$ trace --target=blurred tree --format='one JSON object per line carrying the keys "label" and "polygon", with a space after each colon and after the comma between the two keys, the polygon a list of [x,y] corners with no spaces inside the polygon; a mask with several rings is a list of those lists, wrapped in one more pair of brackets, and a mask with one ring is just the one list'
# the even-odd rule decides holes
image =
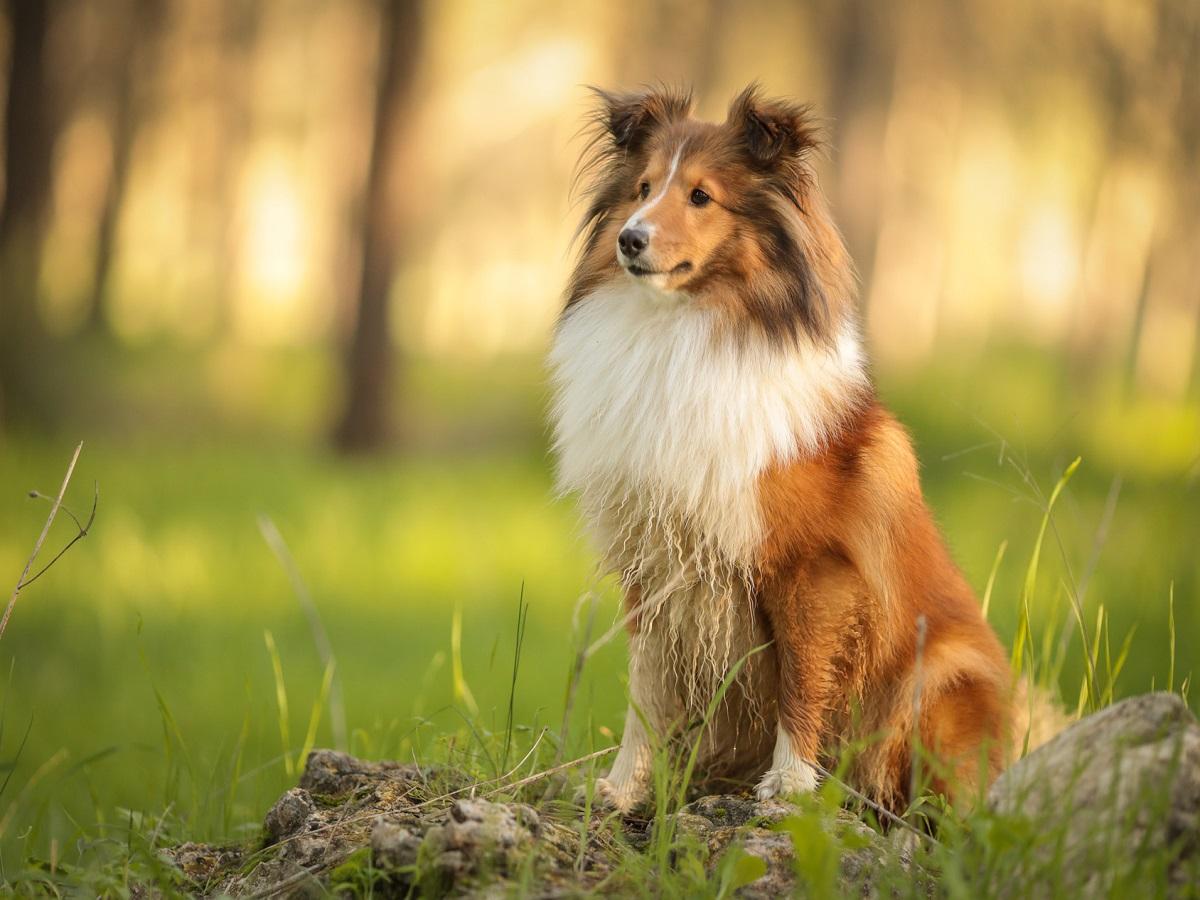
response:
{"label": "blurred tree", "polygon": [[98,332],[108,329],[106,306],[119,222],[129,178],[132,149],[139,125],[147,113],[147,97],[156,81],[156,53],[166,10],[163,0],[129,0],[123,20],[116,24],[118,35],[110,60],[109,68],[114,82],[111,127],[112,154],[108,185],[99,215],[88,322],[89,329]]}
{"label": "blurred tree", "polygon": [[216,239],[221,249],[221,265],[215,274],[214,291],[217,306],[214,317],[217,334],[227,331],[233,323],[235,294],[233,283],[241,262],[241,248],[237,226],[239,203],[239,173],[244,163],[246,149],[253,138],[252,92],[247,89],[264,11],[260,0],[229,0],[222,5],[221,32],[221,76],[218,83],[225,99],[222,105],[222,128],[215,148],[214,179],[219,195]]}
{"label": "blurred tree", "polygon": [[342,413],[333,435],[336,447],[347,452],[371,451],[383,446],[391,432],[391,389],[395,355],[390,328],[389,299],[395,267],[397,242],[401,231],[395,204],[401,164],[398,139],[405,117],[399,107],[409,96],[421,42],[421,10],[419,0],[380,0],[380,34],[373,132],[364,195],[361,228],[361,263],[354,330],[343,357],[346,396]]}
{"label": "blurred tree", "polygon": [[[845,163],[853,154],[877,156],[882,143],[886,111],[892,102],[897,30],[886,5],[859,0],[845,0],[823,8],[819,20],[830,30],[826,44],[830,55],[825,64],[831,89],[824,115],[830,121],[829,146],[835,162],[830,191],[838,219],[864,283],[871,279],[879,226],[880,186],[877,178],[865,183],[863,168]],[[869,292],[861,292],[864,307]]]}
{"label": "blurred tree", "polygon": [[10,0],[8,7],[11,41],[11,59],[4,133],[4,194],[0,212],[0,422],[8,427],[19,421],[47,424],[52,411],[46,395],[54,373],[52,360],[45,358],[46,336],[39,316],[37,295],[41,253],[52,184],[51,163],[56,128],[44,61],[48,25],[55,5],[48,0]]}
{"label": "blurred tree", "polygon": [[723,61],[721,55],[723,44],[722,39],[728,27],[730,8],[730,0],[706,0],[706,2],[694,4],[696,15],[703,15],[704,26],[695,45],[692,88],[701,100],[711,100],[723,74]]}

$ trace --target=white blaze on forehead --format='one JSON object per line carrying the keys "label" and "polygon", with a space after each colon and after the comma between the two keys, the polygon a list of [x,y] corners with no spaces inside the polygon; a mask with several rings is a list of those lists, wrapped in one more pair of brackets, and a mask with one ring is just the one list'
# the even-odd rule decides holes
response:
{"label": "white blaze on forehead", "polygon": [[622,231],[626,228],[642,227],[652,236],[654,231],[654,225],[643,222],[643,217],[651,211],[666,195],[675,177],[681,156],[686,144],[686,140],[680,143],[673,156],[669,168],[668,173],[660,191],[637,209],[624,225]]}

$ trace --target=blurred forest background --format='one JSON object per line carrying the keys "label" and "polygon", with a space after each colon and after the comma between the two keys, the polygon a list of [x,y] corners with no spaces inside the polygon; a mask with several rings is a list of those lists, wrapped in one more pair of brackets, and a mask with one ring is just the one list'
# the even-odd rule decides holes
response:
{"label": "blurred forest background", "polygon": [[[598,589],[605,628],[614,610],[610,588],[596,583],[570,504],[552,502],[541,364],[571,258],[571,180],[590,83],[617,88],[657,81],[693,84],[701,114],[715,118],[748,80],[816,105],[829,145],[818,171],[860,270],[866,331],[882,392],[915,433],[931,501],[972,584],[990,592],[989,615],[1010,642],[1048,493],[1073,458],[1084,458],[1056,509],[1032,598],[1040,663],[1073,709],[1086,673],[1083,645],[1105,660],[1115,696],[1180,683],[1200,660],[1200,4],[1186,0],[686,2],[415,0],[9,0],[0,11],[0,103],[4,104],[0,206],[0,576],[15,581],[48,509],[26,491],[53,492],[76,440],[87,441],[67,503],[84,515],[99,483],[95,529],[22,597],[0,646],[4,714],[0,736],[0,866],[99,833],[131,812],[171,807],[195,837],[235,833],[290,781],[313,711],[324,708],[326,665],[287,577],[258,531],[260,513],[276,522],[327,624],[344,710],[315,723],[315,739],[373,755],[420,756],[431,742],[460,740],[465,710],[493,723],[505,717],[520,596],[531,605],[516,705],[521,723],[557,727],[581,621],[576,599]],[[618,641],[590,659],[570,741],[602,744],[621,723],[623,650]],[[68,541],[74,526],[62,516],[50,543]]]}

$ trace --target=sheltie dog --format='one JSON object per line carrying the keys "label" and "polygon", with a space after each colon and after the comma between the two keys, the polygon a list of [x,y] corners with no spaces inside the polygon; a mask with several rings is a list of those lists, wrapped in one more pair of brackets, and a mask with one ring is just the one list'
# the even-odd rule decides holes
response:
{"label": "sheltie dog", "polygon": [[856,746],[849,777],[874,800],[894,810],[907,802],[918,767],[934,790],[960,797],[986,786],[1004,764],[1014,744],[1018,707],[1006,655],[944,544],[923,498],[911,438],[875,396],[860,337],[854,269],[814,177],[815,126],[806,106],[765,98],[754,85],[737,95],[720,125],[691,118],[691,95],[662,88],[624,95],[599,91],[595,135],[580,171],[589,182],[580,256],[571,276],[550,357],[559,487],[576,495],[607,570],[620,576],[630,639],[629,706],[619,753],[597,791],[609,805],[626,812],[648,797],[655,744],[706,717],[699,767],[710,777],[755,778],[759,798],[806,793],[819,784],[818,765]]}

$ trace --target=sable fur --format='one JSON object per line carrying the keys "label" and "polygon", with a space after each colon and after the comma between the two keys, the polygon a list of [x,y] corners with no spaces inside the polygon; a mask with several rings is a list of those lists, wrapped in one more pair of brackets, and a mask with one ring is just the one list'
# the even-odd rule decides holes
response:
{"label": "sable fur", "polygon": [[[830,759],[846,742],[863,742],[853,773],[857,783],[880,802],[897,808],[908,800],[913,746],[927,747],[935,762],[922,766],[938,789],[962,797],[994,778],[1013,748],[1012,684],[1004,652],[947,551],[922,497],[911,440],[875,397],[860,346],[852,265],[811,171],[816,132],[806,106],[764,98],[753,85],[735,99],[721,125],[692,120],[690,94],[661,89],[625,94],[597,92],[596,130],[582,168],[588,187],[581,248],[551,352],[559,486],[580,495],[582,511],[608,570],[619,576],[626,592],[632,704],[620,753],[601,791],[612,804],[627,810],[647,795],[650,738],[634,706],[662,736],[702,714],[729,668],[755,646],[771,642],[739,675],[706,735],[702,763],[706,774],[760,775],[760,796],[809,790],[817,783],[812,762]],[[617,234],[629,224],[651,235],[645,254],[632,263],[616,250]],[[918,657],[918,622],[924,622],[924,646]]]}

